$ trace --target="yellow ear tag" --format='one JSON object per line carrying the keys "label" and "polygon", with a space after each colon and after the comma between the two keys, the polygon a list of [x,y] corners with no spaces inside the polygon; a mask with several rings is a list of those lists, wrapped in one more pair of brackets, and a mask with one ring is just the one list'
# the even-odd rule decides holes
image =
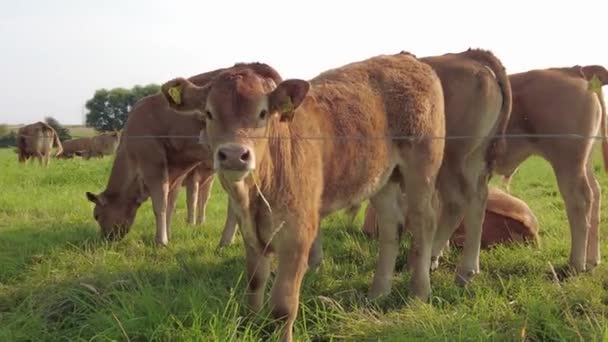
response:
{"label": "yellow ear tag", "polygon": [[597,75],[594,75],[588,82],[588,90],[590,90],[592,92],[599,94],[601,94],[602,86],[602,84]]}
{"label": "yellow ear tag", "polygon": [[180,105],[182,101],[181,100],[181,88],[178,86],[173,86],[175,87],[171,87],[168,89],[168,93],[171,98],[175,104]]}

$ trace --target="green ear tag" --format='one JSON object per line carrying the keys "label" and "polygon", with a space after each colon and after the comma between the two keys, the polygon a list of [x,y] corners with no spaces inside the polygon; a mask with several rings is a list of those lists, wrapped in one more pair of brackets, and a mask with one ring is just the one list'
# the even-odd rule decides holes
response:
{"label": "green ear tag", "polygon": [[602,84],[597,75],[594,75],[588,82],[588,90],[590,90],[592,92],[599,94],[601,94]]}
{"label": "green ear tag", "polygon": [[173,86],[175,87],[170,87],[167,92],[175,104],[180,105],[182,101],[181,100],[181,88],[178,86]]}
{"label": "green ear tag", "polygon": [[291,112],[295,110],[295,108],[291,100],[292,99],[287,98],[282,104],[280,110],[281,113],[287,113]]}

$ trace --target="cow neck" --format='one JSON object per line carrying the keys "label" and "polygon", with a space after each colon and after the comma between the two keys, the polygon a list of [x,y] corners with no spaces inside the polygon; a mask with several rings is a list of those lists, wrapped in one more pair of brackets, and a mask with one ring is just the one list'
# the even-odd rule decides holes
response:
{"label": "cow neck", "polygon": [[117,151],[116,155],[106,189],[105,189],[104,194],[111,197],[132,198],[143,198],[143,188],[137,176],[135,168],[130,162],[126,149],[122,148]]}

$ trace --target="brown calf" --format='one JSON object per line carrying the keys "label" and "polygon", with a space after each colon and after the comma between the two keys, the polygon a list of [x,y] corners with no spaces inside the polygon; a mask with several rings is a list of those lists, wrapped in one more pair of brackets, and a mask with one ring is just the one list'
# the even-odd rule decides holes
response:
{"label": "brown calf", "polygon": [[[319,220],[330,213],[370,198],[377,209],[380,226],[380,255],[370,295],[375,297],[389,292],[399,245],[399,228],[405,221],[403,212],[395,203],[403,188],[410,194],[407,215],[415,235],[417,259],[412,278],[412,294],[425,299],[430,295],[430,270],[431,247],[436,224],[433,202],[435,197],[435,181],[442,159],[444,143],[442,139],[426,139],[445,135],[442,91],[439,79],[430,67],[405,54],[376,57],[325,72],[308,82],[294,79],[275,83],[248,67],[222,73],[205,87],[199,87],[184,79],[175,79],[163,85],[162,89],[168,102],[178,111],[201,110],[206,121],[206,138],[213,151],[214,165],[221,183],[228,193],[244,239],[249,280],[249,304],[255,312],[262,307],[265,284],[271,271],[269,253],[278,253],[278,269],[271,293],[271,308],[274,316],[285,320],[283,340],[291,341],[293,324],[296,317],[301,283],[306,270],[309,251],[317,234]],[[394,139],[395,135],[417,137],[406,140]]]}
{"label": "brown calf", "polygon": [[600,261],[599,229],[601,189],[593,173],[591,153],[595,140],[587,137],[601,135],[602,139],[602,153],[605,167],[608,171],[608,147],[605,106],[600,86],[608,84],[608,72],[602,66],[576,66],[568,68],[555,68],[531,71],[510,75],[510,80],[513,91],[513,110],[507,133],[512,134],[556,135],[571,134],[580,137],[533,137],[508,139],[506,153],[498,160],[496,171],[509,179],[520,164],[532,155],[538,155],[550,163],[556,176],[559,188],[565,203],[571,234],[571,248],[569,264],[575,272],[580,272],[598,265]]}

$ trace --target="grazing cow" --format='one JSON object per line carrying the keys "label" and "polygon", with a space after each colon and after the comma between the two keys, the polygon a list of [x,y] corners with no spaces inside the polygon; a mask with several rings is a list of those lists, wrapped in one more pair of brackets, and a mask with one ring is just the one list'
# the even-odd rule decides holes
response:
{"label": "grazing cow", "polygon": [[[130,113],[122,132],[122,136],[106,189],[99,194],[86,193],[87,199],[95,204],[94,217],[99,224],[103,236],[112,239],[120,239],[127,233],[133,222],[137,210],[143,201],[151,196],[156,222],[156,242],[160,245],[167,245],[170,233],[170,223],[177,195],[187,174],[201,163],[206,163],[208,172],[211,172],[211,153],[207,147],[199,142],[199,134],[204,127],[204,121],[190,115],[182,115],[170,109],[160,93],[139,100]],[[191,81],[199,85],[204,85],[225,68],[191,77]],[[273,81],[280,82],[280,77],[275,71]],[[252,67],[268,68],[264,65],[253,65]]]}
{"label": "grazing cow", "polygon": [[[488,193],[488,183],[495,159],[504,149],[504,139],[482,139],[474,137],[492,137],[498,134],[504,134],[508,122],[511,109],[511,90],[507,75],[501,61],[490,52],[476,49],[470,49],[460,53],[451,53],[439,56],[422,58],[420,60],[432,66],[441,79],[445,100],[445,116],[447,137],[465,137],[446,140],[444,158],[437,182],[442,208],[434,245],[432,267],[436,269],[441,251],[450,237],[463,219],[466,235],[461,263],[457,269],[456,281],[460,284],[467,284],[479,271],[479,253],[483,222]],[[373,207],[368,209],[368,213],[373,212]]]}
{"label": "grazing cow", "polygon": [[19,128],[17,134],[17,150],[19,162],[24,163],[31,157],[38,159],[40,165],[48,166],[53,147],[57,147],[56,155],[60,155],[62,152],[62,145],[55,130],[51,126],[44,122],[37,122]]}
{"label": "grazing cow", "polygon": [[[488,197],[483,224],[481,243],[481,248],[488,248],[498,244],[503,244],[515,242],[530,242],[534,245],[538,246],[540,244],[538,234],[538,223],[536,218],[532,211],[527,204],[520,199],[510,195],[495,187],[489,187]],[[370,237],[377,237],[377,223],[374,210],[369,205],[365,217],[365,222],[363,228],[363,232]],[[465,229],[462,221],[450,239],[450,242],[457,247],[463,247],[465,242]]]}
{"label": "grazing cow", "polygon": [[[588,137],[600,134],[604,168],[608,171],[608,147],[605,106],[601,90],[602,85],[608,84],[608,72],[602,66],[575,66],[571,67],[536,70],[509,75],[513,91],[513,111],[506,133],[514,135],[549,135],[549,137],[529,137],[508,139],[505,153],[497,160],[496,171],[509,179],[520,164],[532,155],[537,155],[548,161],[554,170],[560,191],[564,200],[571,233],[571,247],[569,265],[574,272],[581,272],[600,264],[600,251],[599,230],[601,189],[593,173],[591,153],[595,140]],[[550,137],[563,134],[577,136],[571,137]]]}
{"label": "grazing cow", "polygon": [[120,140],[120,133],[116,131],[115,132],[103,133],[93,137],[86,137],[67,140],[63,142],[64,150],[63,154],[59,157],[66,158],[72,158],[76,155],[83,157],[85,159],[89,159],[92,157],[97,157],[101,158],[105,155],[110,155],[115,153]]}
{"label": "grazing cow", "polygon": [[[273,315],[285,322],[282,339],[291,342],[293,324],[296,317],[301,283],[306,270],[309,251],[317,233],[319,220],[333,212],[371,198],[377,210],[380,224],[380,255],[370,295],[376,297],[389,292],[399,245],[399,227],[405,223],[404,214],[395,204],[403,188],[410,194],[407,214],[418,243],[414,248],[419,255],[412,277],[412,294],[427,300],[430,293],[430,264],[432,240],[436,226],[435,199],[435,179],[441,163],[444,145],[443,139],[427,139],[445,134],[442,91],[439,79],[430,67],[405,54],[379,56],[322,73],[310,82],[294,79],[275,83],[248,67],[224,72],[206,86],[200,87],[182,78],[167,82],[161,88],[171,106],[180,111],[201,110],[206,121],[206,138],[213,152],[214,167],[239,219],[239,227],[245,241],[249,305],[255,312],[262,308],[265,284],[270,272],[270,253],[278,253],[278,269],[272,289],[270,303]],[[394,136],[411,136],[406,141]]]}

